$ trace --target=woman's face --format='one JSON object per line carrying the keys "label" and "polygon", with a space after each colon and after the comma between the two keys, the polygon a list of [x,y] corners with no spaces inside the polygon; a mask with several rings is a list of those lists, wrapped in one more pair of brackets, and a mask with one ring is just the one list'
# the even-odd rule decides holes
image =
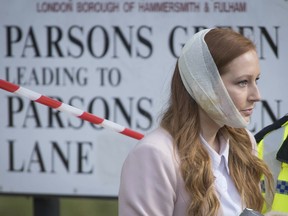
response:
{"label": "woman's face", "polygon": [[224,73],[222,73],[221,77],[226,88],[230,96],[236,107],[246,121],[249,122],[252,113],[256,102],[260,100],[260,95],[259,90],[257,86],[257,81],[260,75],[260,70],[258,58],[256,51],[252,50],[243,54],[235,59],[227,65],[224,69]]}

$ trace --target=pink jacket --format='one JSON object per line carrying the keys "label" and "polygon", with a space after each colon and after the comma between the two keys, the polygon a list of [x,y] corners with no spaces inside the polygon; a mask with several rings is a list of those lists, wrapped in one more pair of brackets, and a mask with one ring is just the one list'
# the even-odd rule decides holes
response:
{"label": "pink jacket", "polygon": [[172,140],[171,136],[163,129],[159,128],[141,141],[136,148],[133,149],[128,156],[123,166],[119,194],[119,216],[181,216],[186,214],[188,196],[184,188],[184,183],[178,169],[177,156],[174,154]]}

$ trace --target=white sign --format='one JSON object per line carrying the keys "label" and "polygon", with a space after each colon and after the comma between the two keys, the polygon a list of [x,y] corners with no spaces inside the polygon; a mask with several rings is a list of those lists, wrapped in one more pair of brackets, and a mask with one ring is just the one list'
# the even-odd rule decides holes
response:
{"label": "white sign", "polygon": [[[188,38],[201,29],[215,27],[230,27],[255,41],[260,60],[262,73],[259,84],[263,100],[259,103],[249,128],[254,133],[288,112],[288,100],[285,89],[287,79],[288,33],[288,2],[283,0],[201,1],[103,1],[84,1],[79,0],[55,1],[32,0],[28,1],[2,1],[0,11],[0,78],[61,101],[144,134],[157,127],[157,118],[161,113],[169,94],[169,83],[182,46]],[[137,140],[106,129],[31,101],[0,89],[0,192],[11,194],[38,194],[93,197],[101,196],[117,197],[121,168],[126,156],[133,146],[137,144]]]}

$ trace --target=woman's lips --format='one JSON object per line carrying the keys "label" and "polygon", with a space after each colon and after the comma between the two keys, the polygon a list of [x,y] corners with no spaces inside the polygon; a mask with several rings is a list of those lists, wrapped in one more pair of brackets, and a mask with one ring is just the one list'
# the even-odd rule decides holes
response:
{"label": "woman's lips", "polygon": [[249,109],[242,110],[241,113],[242,113],[246,116],[251,116],[253,112],[253,108],[249,108]]}

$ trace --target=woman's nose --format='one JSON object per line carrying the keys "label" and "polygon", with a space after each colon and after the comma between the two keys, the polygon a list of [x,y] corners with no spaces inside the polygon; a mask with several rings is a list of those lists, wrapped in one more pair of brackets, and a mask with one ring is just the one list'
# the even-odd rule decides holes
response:
{"label": "woman's nose", "polygon": [[261,97],[259,89],[256,83],[255,85],[253,85],[250,91],[249,100],[254,101],[256,102],[261,100]]}

